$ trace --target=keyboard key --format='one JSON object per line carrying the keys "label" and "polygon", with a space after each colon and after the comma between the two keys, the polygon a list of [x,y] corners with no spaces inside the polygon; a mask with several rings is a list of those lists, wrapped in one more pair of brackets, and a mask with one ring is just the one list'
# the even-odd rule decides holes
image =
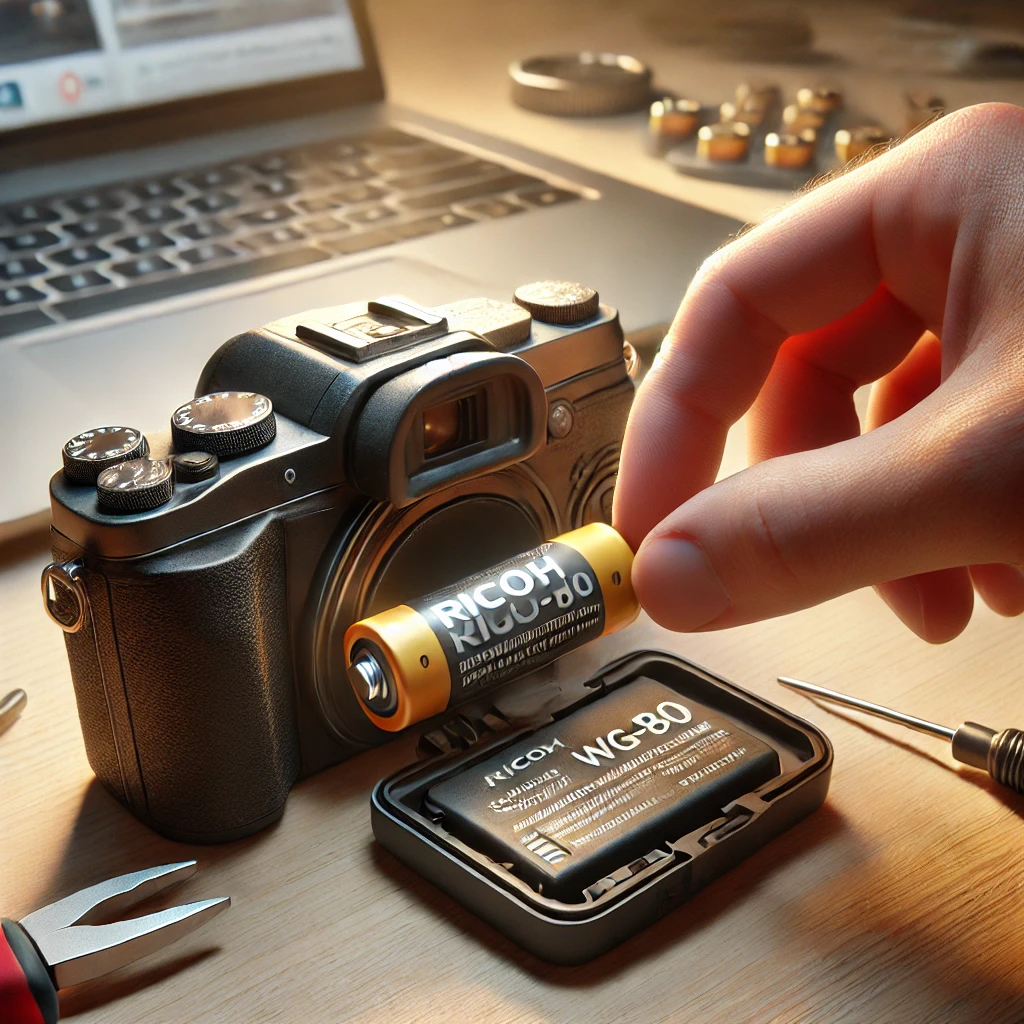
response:
{"label": "keyboard key", "polygon": [[64,292],[74,292],[111,284],[111,280],[93,269],[48,279],[47,283]]}
{"label": "keyboard key", "polygon": [[21,226],[55,222],[60,220],[61,215],[51,207],[31,202],[7,208],[4,212],[11,223]]}
{"label": "keyboard key", "polygon": [[169,179],[162,179],[139,183],[131,187],[131,192],[143,200],[149,202],[157,200],[167,200],[181,197],[184,193],[182,189],[176,185]]}
{"label": "keyboard key", "polygon": [[0,338],[13,336],[42,328],[54,324],[55,320],[42,310],[37,308],[33,308],[17,312],[7,312],[4,307],[0,304]]}
{"label": "keyboard key", "polygon": [[0,278],[10,281],[45,273],[47,269],[40,261],[31,257],[25,257],[20,259],[13,259],[0,264]]}
{"label": "keyboard key", "polygon": [[202,190],[221,189],[234,184],[240,180],[239,172],[227,167],[214,167],[188,175],[185,180],[196,188]]}
{"label": "keyboard key", "polygon": [[525,212],[525,207],[500,199],[492,198],[485,198],[476,201],[458,204],[459,210],[476,217],[495,219]]}
{"label": "keyboard key", "polygon": [[153,203],[130,212],[136,222],[145,225],[160,225],[183,219],[185,215],[182,210],[170,203]]}
{"label": "keyboard key", "polygon": [[344,181],[360,181],[376,176],[376,171],[361,161],[351,161],[343,163],[335,164],[330,167],[330,172],[334,178]]}
{"label": "keyboard key", "polygon": [[514,172],[509,172],[504,175],[470,184],[416,196],[406,197],[401,200],[405,206],[411,209],[430,209],[450,205],[455,202],[505,192],[536,180],[526,175]]}
{"label": "keyboard key", "polygon": [[330,146],[328,150],[331,156],[337,159],[343,160],[347,160],[361,156],[366,153],[366,147],[360,143],[346,141],[342,141]]}
{"label": "keyboard key", "polygon": [[98,217],[89,217],[78,222],[65,225],[65,230],[74,237],[80,239],[92,239],[115,233],[124,229],[124,223],[121,219],[109,216],[100,216]]}
{"label": "keyboard key", "polygon": [[390,171],[405,171],[430,167],[463,159],[466,155],[460,151],[434,145],[427,145],[416,149],[403,152],[394,152],[368,157],[367,162],[379,173]]}
{"label": "keyboard key", "polygon": [[107,192],[94,192],[85,194],[66,200],[67,205],[77,213],[87,216],[92,214],[118,210],[124,205],[124,200],[115,193]]}
{"label": "keyboard key", "polygon": [[221,244],[212,243],[199,246],[179,252],[179,256],[187,262],[195,266],[219,260],[233,258],[240,255],[240,251]]}
{"label": "keyboard key", "polygon": [[144,302],[152,301],[183,293],[257,277],[277,271],[301,266],[328,259],[328,254],[316,249],[302,248],[186,274],[181,274],[150,282],[113,290],[91,296],[66,300],[55,305],[55,310],[69,319],[77,319]]}
{"label": "keyboard key", "polygon": [[296,166],[294,158],[287,154],[268,154],[248,164],[251,168],[259,173],[269,175],[277,175]]}
{"label": "keyboard key", "polygon": [[224,191],[216,191],[189,201],[189,206],[203,214],[215,213],[239,205],[240,197],[232,193]]}
{"label": "keyboard key", "polygon": [[261,248],[270,248],[300,240],[306,237],[304,233],[293,226],[281,226],[269,231],[246,237],[247,244],[254,244]]}
{"label": "keyboard key", "polygon": [[404,239],[409,239],[433,234],[454,227],[474,223],[471,219],[449,212],[439,216],[422,218],[415,220],[392,225],[389,229]]}
{"label": "keyboard key", "polygon": [[0,244],[4,245],[8,251],[38,250],[60,242],[60,237],[48,230],[38,230],[0,238]]}
{"label": "keyboard key", "polygon": [[396,216],[396,211],[388,206],[378,204],[361,210],[345,214],[349,220],[358,223],[375,223]]}
{"label": "keyboard key", "polygon": [[346,205],[369,201],[388,195],[385,190],[372,185],[362,184],[355,184],[331,194],[331,198],[338,205]]}
{"label": "keyboard key", "polygon": [[350,226],[332,216],[326,215],[306,220],[301,223],[303,230],[313,235],[324,234],[329,234],[344,230],[348,230]]}
{"label": "keyboard key", "polygon": [[32,302],[38,302],[46,298],[45,293],[27,285],[21,285],[0,289],[0,306],[12,306]]}
{"label": "keyboard key", "polygon": [[470,160],[453,164],[437,169],[388,178],[388,184],[397,191],[411,191],[456,181],[471,179],[498,168],[498,165],[484,161]]}
{"label": "keyboard key", "polygon": [[282,176],[269,179],[253,187],[253,191],[265,198],[283,198],[294,194],[297,190],[296,182],[286,176]]}
{"label": "keyboard key", "polygon": [[126,236],[115,240],[114,244],[132,254],[146,253],[158,249],[173,246],[174,241],[162,232],[149,232],[131,236]]}
{"label": "keyboard key", "polygon": [[229,232],[227,228],[222,222],[215,219],[176,226],[172,229],[185,238],[192,241],[200,241],[221,236]]}
{"label": "keyboard key", "polygon": [[315,214],[329,211],[343,205],[340,201],[330,196],[317,197],[317,198],[301,200],[297,201],[295,205],[304,212],[310,214]]}
{"label": "keyboard key", "polygon": [[295,211],[283,204],[276,205],[241,215],[237,218],[238,222],[249,225],[256,226],[271,224],[290,219],[295,216]]}
{"label": "keyboard key", "polygon": [[578,194],[567,190],[552,186],[539,186],[517,190],[516,195],[519,200],[532,206],[541,207],[556,205],[581,198]]}
{"label": "keyboard key", "polygon": [[50,258],[63,265],[70,267],[93,262],[108,258],[111,254],[97,245],[85,245],[59,251],[50,254]]}
{"label": "keyboard key", "polygon": [[136,278],[162,272],[178,270],[179,268],[162,257],[157,255],[151,255],[113,265],[111,269],[127,278]]}

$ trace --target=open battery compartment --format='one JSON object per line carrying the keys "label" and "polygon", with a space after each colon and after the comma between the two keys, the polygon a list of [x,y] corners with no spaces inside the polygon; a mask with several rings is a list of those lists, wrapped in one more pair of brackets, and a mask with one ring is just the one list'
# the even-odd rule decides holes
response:
{"label": "open battery compartment", "polygon": [[[644,650],[619,659],[575,686],[567,686],[554,710],[526,728],[513,728],[477,739],[476,730],[454,718],[433,730],[461,737],[468,746],[407,767],[378,783],[372,794],[371,821],[377,840],[402,861],[525,948],[551,963],[577,964],[592,959],[674,908],[817,808],[826,799],[833,752],[827,738],[812,725],[693,664],[666,653]],[[447,830],[443,820],[432,814],[425,796],[431,788],[483,762],[552,721],[557,721],[644,677],[715,710],[777,751],[781,771],[775,777],[721,807],[715,816],[683,835],[667,835],[649,851],[622,865],[579,893],[579,901],[565,902],[541,895],[519,876]]]}

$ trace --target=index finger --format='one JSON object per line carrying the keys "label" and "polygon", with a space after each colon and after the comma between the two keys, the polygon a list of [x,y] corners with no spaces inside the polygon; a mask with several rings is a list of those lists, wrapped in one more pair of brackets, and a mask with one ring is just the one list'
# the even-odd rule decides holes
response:
{"label": "index finger", "polygon": [[[751,406],[766,379],[779,348],[788,336],[812,331],[846,315],[869,299],[881,282],[934,332],[941,332],[951,265],[962,216],[964,192],[973,175],[963,165],[994,159],[984,144],[965,148],[962,137],[981,121],[1010,123],[1012,140],[1024,138],[1024,111],[1007,105],[990,104],[955,113],[870,163],[815,190],[709,258],[690,285],[659,358],[641,388],[627,426],[615,499],[615,524],[634,548],[668,513],[715,479],[728,430]],[[1007,133],[1004,123],[999,138],[1005,150]]]}

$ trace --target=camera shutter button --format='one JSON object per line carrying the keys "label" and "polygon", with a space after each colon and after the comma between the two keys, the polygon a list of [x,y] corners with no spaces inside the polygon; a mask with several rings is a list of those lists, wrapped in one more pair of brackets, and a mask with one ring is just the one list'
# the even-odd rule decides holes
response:
{"label": "camera shutter button", "polygon": [[215,454],[202,451],[194,451],[176,455],[173,460],[173,464],[176,480],[183,483],[196,482],[211,478],[217,474],[219,466],[219,460]]}
{"label": "camera shutter button", "polygon": [[576,282],[550,280],[531,283],[517,288],[513,297],[517,304],[530,312],[534,319],[544,323],[566,326],[576,324],[589,319],[597,313],[599,306],[599,297],[596,290]]}

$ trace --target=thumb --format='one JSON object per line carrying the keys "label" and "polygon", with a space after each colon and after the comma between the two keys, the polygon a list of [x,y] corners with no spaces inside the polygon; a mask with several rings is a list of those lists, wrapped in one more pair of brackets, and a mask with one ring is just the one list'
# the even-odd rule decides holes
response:
{"label": "thumb", "polygon": [[651,531],[637,552],[632,575],[639,601],[655,621],[678,632],[722,628],[791,612],[858,588],[927,572],[980,562],[1021,561],[1019,529],[1012,527],[1012,513],[1020,501],[1019,453],[1008,463],[1006,438],[952,402],[941,402],[942,388],[904,417],[864,435],[828,447],[770,459],[707,488],[676,509]]}

